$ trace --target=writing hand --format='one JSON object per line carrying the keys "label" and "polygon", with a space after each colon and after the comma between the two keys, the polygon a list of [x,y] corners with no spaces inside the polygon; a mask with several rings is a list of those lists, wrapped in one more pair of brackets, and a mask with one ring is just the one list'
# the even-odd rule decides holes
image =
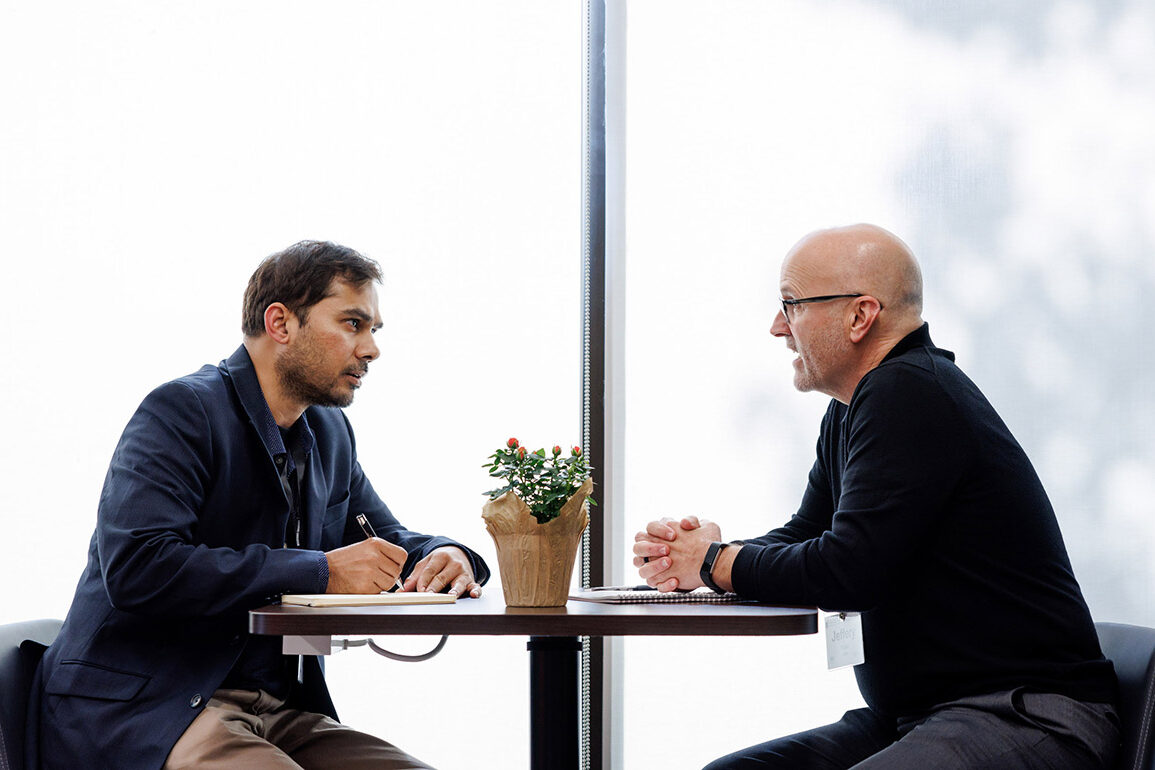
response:
{"label": "writing hand", "polygon": [[404,566],[408,554],[403,548],[380,538],[374,537],[325,553],[329,568],[329,580],[326,593],[379,593],[393,587]]}
{"label": "writing hand", "polygon": [[454,546],[444,546],[435,550],[417,563],[404,583],[403,590],[423,592],[444,592],[458,596],[468,595],[473,598],[480,598],[482,591],[481,585],[476,582],[470,561],[462,550]]}

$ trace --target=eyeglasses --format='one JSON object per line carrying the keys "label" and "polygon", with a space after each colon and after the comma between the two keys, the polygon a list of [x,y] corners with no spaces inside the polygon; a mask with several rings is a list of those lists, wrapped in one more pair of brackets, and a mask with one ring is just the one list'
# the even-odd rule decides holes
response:
{"label": "eyeglasses", "polygon": [[795,306],[805,304],[825,302],[837,299],[861,297],[866,295],[860,293],[850,293],[846,294],[827,295],[796,299],[780,299],[783,314],[788,324],[792,322],[790,309]]}

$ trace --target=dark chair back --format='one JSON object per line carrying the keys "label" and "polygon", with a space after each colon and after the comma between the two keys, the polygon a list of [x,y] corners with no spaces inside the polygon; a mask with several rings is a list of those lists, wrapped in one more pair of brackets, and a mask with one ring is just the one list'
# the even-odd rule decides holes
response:
{"label": "dark chair back", "polygon": [[56,637],[62,625],[60,620],[46,619],[0,625],[0,770],[24,770],[24,741],[29,693],[35,669],[44,651]]}
{"label": "dark chair back", "polygon": [[1119,682],[1122,747],[1117,767],[1121,770],[1155,770],[1155,758],[1152,745],[1153,718],[1155,714],[1155,629],[1115,623],[1095,623],[1104,655],[1113,662]]}

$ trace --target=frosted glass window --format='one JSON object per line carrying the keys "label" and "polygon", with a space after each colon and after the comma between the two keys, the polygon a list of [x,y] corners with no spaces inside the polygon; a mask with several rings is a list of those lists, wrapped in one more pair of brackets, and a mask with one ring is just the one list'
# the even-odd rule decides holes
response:
{"label": "frosted glass window", "polygon": [[[1155,494],[1155,401],[1150,394],[1155,347],[1144,317],[1155,289],[1155,10],[1144,2],[978,2],[949,7],[927,2],[703,2],[630,0],[627,27],[625,540],[651,517],[695,513],[721,522],[725,539],[760,534],[788,519],[800,500],[826,398],[793,392],[789,353],[770,334],[782,255],[805,233],[822,227],[864,221],[879,223],[904,237],[921,259],[927,287],[926,316],[936,343],[952,351],[1004,417],[1037,466],[1056,507],[1076,571],[1096,619],[1155,624],[1152,498]],[[834,720],[861,703],[850,671],[827,673],[821,637],[799,639],[630,639],[625,642],[623,733],[625,766],[698,766],[731,750]],[[667,729],[692,718],[693,730]]]}

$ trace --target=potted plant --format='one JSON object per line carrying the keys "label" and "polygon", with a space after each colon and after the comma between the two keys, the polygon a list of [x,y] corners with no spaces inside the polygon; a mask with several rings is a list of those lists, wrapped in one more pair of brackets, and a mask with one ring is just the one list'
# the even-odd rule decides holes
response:
{"label": "potted plant", "polygon": [[511,437],[504,446],[489,457],[493,461],[485,465],[490,475],[503,481],[503,485],[486,493],[490,501],[484,504],[482,517],[497,549],[499,569],[506,605],[516,607],[554,607],[566,604],[578,546],[583,531],[588,523],[588,510],[593,484],[587,459],[579,446],[575,446],[566,454],[556,445],[549,454],[543,448],[532,452]]}

